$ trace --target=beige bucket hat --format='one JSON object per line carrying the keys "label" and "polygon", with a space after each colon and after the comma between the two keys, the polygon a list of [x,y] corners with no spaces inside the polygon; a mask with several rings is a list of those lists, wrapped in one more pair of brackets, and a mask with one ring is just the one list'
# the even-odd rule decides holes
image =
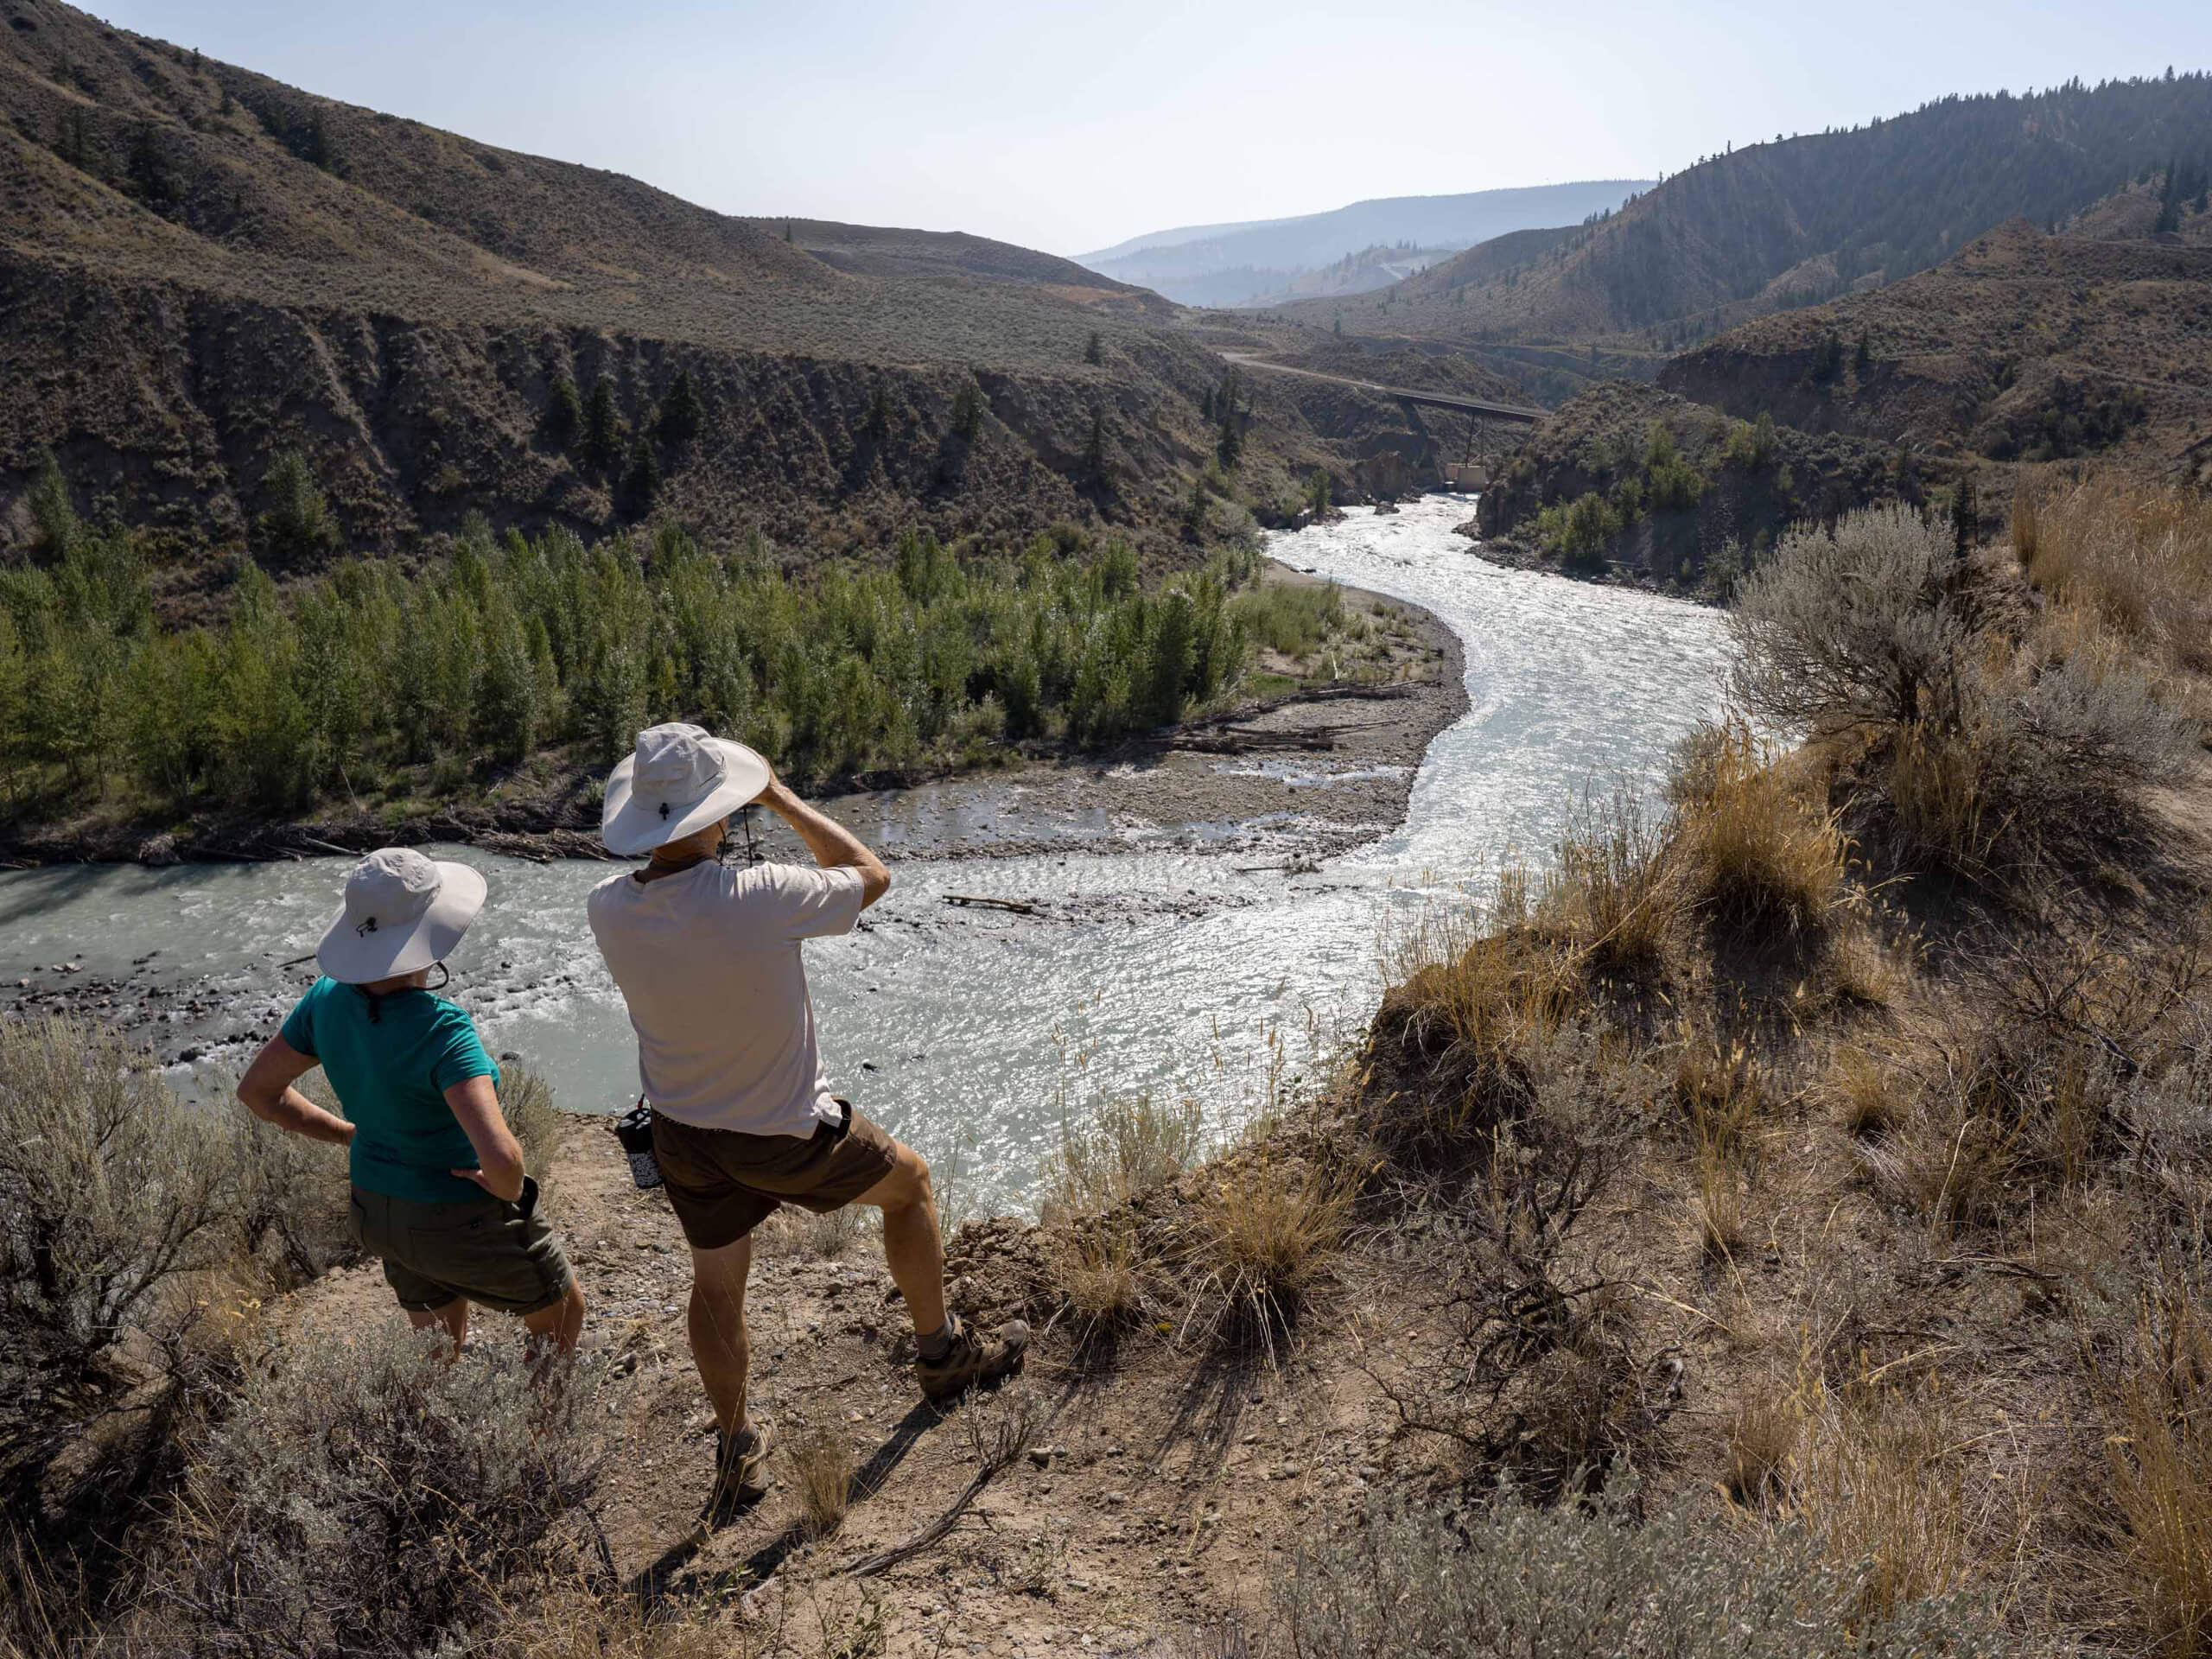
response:
{"label": "beige bucket hat", "polygon": [[634,753],[618,763],[608,779],[603,802],[602,840],[610,851],[620,855],[637,855],[703,829],[755,799],[772,780],[772,769],[760,755],[741,743],[715,737],[696,725],[677,722],[658,725],[638,734]]}
{"label": "beige bucket hat", "polygon": [[435,861],[411,849],[378,849],[359,861],[347,875],[342,910],[327,931],[315,956],[321,971],[334,981],[358,984],[416,972],[443,959],[454,949],[484,905],[488,887],[484,875],[461,863]]}

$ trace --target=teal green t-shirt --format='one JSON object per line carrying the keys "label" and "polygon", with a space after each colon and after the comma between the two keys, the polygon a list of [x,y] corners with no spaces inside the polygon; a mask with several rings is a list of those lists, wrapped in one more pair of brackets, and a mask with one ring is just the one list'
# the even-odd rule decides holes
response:
{"label": "teal green t-shirt", "polygon": [[293,1050],[319,1060],[346,1116],[357,1126],[350,1153],[351,1179],[363,1190],[422,1203],[482,1199],[483,1189],[448,1172],[480,1166],[480,1159],[442,1096],[446,1088],[480,1075],[499,1081],[499,1069],[483,1046],[469,1016],[457,1006],[423,989],[397,992],[377,998],[372,1023],[371,999],[357,988],[323,976],[308,990],[283,1023],[280,1035]]}

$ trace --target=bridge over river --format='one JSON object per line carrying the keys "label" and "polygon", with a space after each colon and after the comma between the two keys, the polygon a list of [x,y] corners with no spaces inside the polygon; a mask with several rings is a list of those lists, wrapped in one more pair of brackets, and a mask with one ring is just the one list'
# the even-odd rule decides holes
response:
{"label": "bridge over river", "polygon": [[1339,384],[1393,398],[1409,404],[1448,410],[1510,423],[1535,423],[1549,413],[1544,409],[1497,403],[1457,394],[1392,386],[1274,363],[1253,354],[1223,353],[1224,359],[1242,368],[1306,378]]}

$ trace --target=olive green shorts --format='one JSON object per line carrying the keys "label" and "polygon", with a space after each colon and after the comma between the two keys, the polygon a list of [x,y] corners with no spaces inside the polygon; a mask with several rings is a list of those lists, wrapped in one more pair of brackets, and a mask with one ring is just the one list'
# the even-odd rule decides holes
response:
{"label": "olive green shorts", "polygon": [[436,1312],[460,1298],[498,1312],[525,1316],[552,1306],[566,1297],[573,1275],[560,1243],[538,1207],[538,1184],[527,1177],[521,1199],[512,1202],[492,1197],[454,1202],[423,1202],[353,1188],[349,1214],[355,1239],[365,1250],[382,1259],[385,1278],[403,1308],[414,1312]]}
{"label": "olive green shorts", "polygon": [[655,1159],[687,1243],[698,1249],[719,1249],[746,1236],[785,1202],[820,1214],[842,1208],[879,1184],[897,1165],[897,1144],[888,1134],[840,1098],[842,1123],[819,1125],[810,1137],[725,1131],[687,1124],[655,1111],[652,1122]]}

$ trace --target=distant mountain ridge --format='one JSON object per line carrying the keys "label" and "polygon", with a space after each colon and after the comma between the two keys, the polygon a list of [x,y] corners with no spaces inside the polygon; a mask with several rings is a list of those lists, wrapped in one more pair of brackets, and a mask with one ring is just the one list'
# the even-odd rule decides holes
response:
{"label": "distant mountain ridge", "polygon": [[1078,257],[1076,263],[1116,280],[1146,287],[1186,305],[1234,306],[1266,302],[1293,292],[1298,278],[1373,248],[1401,245],[1430,251],[1465,249],[1512,232],[1577,225],[1591,215],[1618,207],[1630,194],[1650,188],[1645,181],[1598,181],[1443,195],[1371,199],[1326,212],[1284,219],[1154,232]]}
{"label": "distant mountain ridge", "polygon": [[[1745,146],[1675,175],[1599,223],[1506,262],[1480,245],[1342,311],[1344,329],[1376,334],[1469,340],[1605,340],[1663,353],[1694,344],[1746,319],[1904,277],[1932,266],[2005,220],[2021,216],[2046,227],[2082,213],[2150,168],[2212,156],[2212,79],[2196,73],[2086,86],[2078,80],[2037,93],[1954,96],[1863,127]],[[1333,327],[1335,302],[1313,300],[1289,308],[1294,318]]]}

